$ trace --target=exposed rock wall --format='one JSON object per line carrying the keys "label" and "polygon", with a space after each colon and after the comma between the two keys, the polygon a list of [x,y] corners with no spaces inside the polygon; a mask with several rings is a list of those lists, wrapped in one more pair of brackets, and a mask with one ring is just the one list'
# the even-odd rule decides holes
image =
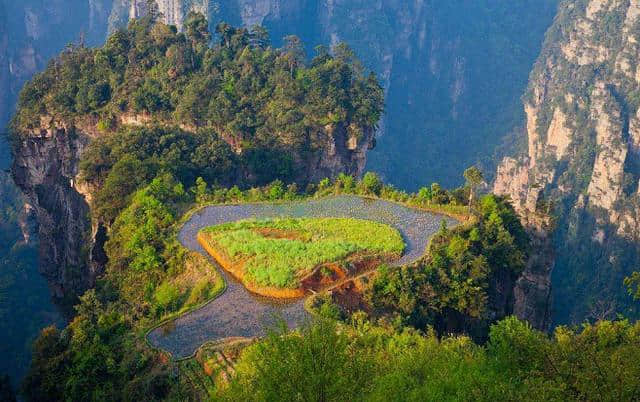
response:
{"label": "exposed rock wall", "polygon": [[[510,195],[524,219],[550,207],[549,202],[553,202],[558,220],[553,246],[558,253],[558,263],[554,275],[555,322],[578,321],[587,318],[601,318],[598,310],[604,301],[611,299],[617,308],[609,309],[609,317],[628,306],[621,279],[638,263],[636,250],[640,234],[637,218],[639,208],[638,183],[640,168],[638,161],[640,70],[638,63],[640,56],[640,0],[590,0],[586,1],[564,1],[552,28],[548,32],[544,48],[531,76],[528,92],[524,99],[527,118],[527,152],[517,160],[507,157],[500,166],[494,188],[496,192]],[[548,282],[544,277],[539,277],[540,284]]]}
{"label": "exposed rock wall", "polygon": [[92,225],[88,200],[83,193],[88,194],[87,188],[77,186],[78,164],[80,158],[90,141],[92,134],[74,127],[43,118],[41,129],[33,132],[23,139],[15,151],[12,172],[16,183],[27,197],[29,208],[33,208],[37,216],[40,253],[40,270],[47,279],[55,296],[62,297],[69,294],[77,294],[92,286],[97,276],[102,270],[105,258],[102,248],[104,240],[104,228],[98,225]]}
{"label": "exposed rock wall", "polygon": [[307,172],[302,179],[316,182],[327,177],[335,177],[340,173],[346,172],[357,176],[361,176],[364,170],[368,151],[374,148],[375,144],[375,131],[371,128],[366,128],[360,136],[353,133],[351,128],[340,125],[334,128],[332,125],[325,127],[326,143],[322,148],[322,152],[317,155],[313,159],[307,166]]}

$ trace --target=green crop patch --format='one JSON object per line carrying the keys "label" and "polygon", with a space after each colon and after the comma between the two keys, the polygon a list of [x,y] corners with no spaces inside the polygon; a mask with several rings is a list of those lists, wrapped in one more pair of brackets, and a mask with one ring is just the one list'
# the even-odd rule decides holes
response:
{"label": "green crop patch", "polygon": [[232,265],[242,265],[245,279],[260,286],[271,286],[281,288],[295,288],[299,286],[299,280],[320,264],[340,262],[355,254],[379,255],[387,257],[400,257],[404,251],[405,245],[401,235],[397,230],[387,225],[371,221],[349,218],[281,218],[264,220],[246,220],[218,225],[203,229],[206,240],[212,248],[224,254]]}

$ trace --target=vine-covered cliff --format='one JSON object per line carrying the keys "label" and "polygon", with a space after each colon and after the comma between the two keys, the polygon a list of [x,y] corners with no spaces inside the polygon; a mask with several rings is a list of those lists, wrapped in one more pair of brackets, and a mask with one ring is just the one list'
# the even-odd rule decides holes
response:
{"label": "vine-covered cliff", "polygon": [[552,240],[557,256],[553,276],[555,321],[581,321],[586,318],[610,318],[631,307],[631,298],[623,292],[622,279],[637,267],[640,230],[638,215],[640,198],[640,72],[637,61],[640,54],[640,3],[635,0],[563,1],[553,26],[548,32],[543,50],[531,75],[529,87],[524,100],[527,117],[527,150],[518,158],[506,158],[499,169],[495,189],[499,193],[510,194],[517,207],[527,216],[534,212],[552,212],[558,216]]}

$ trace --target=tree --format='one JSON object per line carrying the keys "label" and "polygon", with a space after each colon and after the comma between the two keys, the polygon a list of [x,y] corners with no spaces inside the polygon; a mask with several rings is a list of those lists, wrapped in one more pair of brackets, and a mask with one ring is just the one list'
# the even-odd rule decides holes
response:
{"label": "tree", "polygon": [[627,286],[629,294],[635,298],[633,299],[640,301],[640,270],[632,273],[629,277],[625,278],[624,282],[625,286]]}
{"label": "tree", "polygon": [[344,42],[340,42],[332,48],[335,59],[348,65],[352,67],[356,74],[360,75],[363,73],[364,69],[361,63],[356,56],[355,53],[348,44]]}
{"label": "tree", "polygon": [[195,192],[195,196],[196,202],[201,203],[206,202],[206,201],[208,197],[208,185],[205,180],[201,177],[196,178]]}
{"label": "tree", "polygon": [[299,37],[293,35],[289,35],[284,38],[284,56],[288,63],[290,71],[292,76],[296,68],[304,63],[305,58],[305,54],[303,45]]}
{"label": "tree", "polygon": [[220,42],[223,47],[229,48],[231,45],[231,39],[235,32],[235,28],[225,22],[221,22],[216,26],[215,31],[220,37]]}
{"label": "tree", "polygon": [[260,25],[255,25],[251,28],[250,37],[250,43],[254,48],[265,49],[270,45],[269,33],[266,28]]}
{"label": "tree", "polygon": [[280,180],[275,180],[270,184],[269,189],[269,199],[272,200],[278,200],[283,198],[285,194],[285,190],[283,182]]}
{"label": "tree", "polygon": [[467,182],[467,184],[470,188],[469,207],[471,207],[473,201],[474,195],[476,188],[480,186],[484,182],[484,178],[482,173],[477,167],[473,166],[465,170],[463,174],[464,177]]}
{"label": "tree", "polygon": [[208,30],[208,22],[203,14],[191,11],[189,13],[185,22],[185,33],[187,37],[192,43],[193,48],[198,52],[204,51],[208,46],[212,36]]}
{"label": "tree", "polygon": [[284,328],[273,332],[264,340],[246,350],[241,364],[237,366],[238,374],[225,394],[232,400],[331,401],[354,400],[360,396],[372,379],[372,365],[365,356],[350,352],[348,334],[338,331],[334,322],[326,319],[319,319],[312,324],[308,324],[299,329],[300,333],[287,333]]}
{"label": "tree", "polygon": [[379,177],[375,173],[371,172],[367,172],[363,177],[362,182],[361,180],[361,185],[365,193],[371,195],[380,195],[382,188],[383,184]]}
{"label": "tree", "polygon": [[148,179],[147,167],[133,155],[126,154],[114,164],[97,194],[94,203],[96,213],[104,222],[109,223],[113,221],[121,210],[125,208],[130,200],[130,195]]}
{"label": "tree", "polygon": [[329,52],[329,48],[327,46],[323,45],[319,45],[314,48],[315,54],[315,56],[312,61],[311,66],[314,67],[321,65],[325,63],[332,58]]}
{"label": "tree", "polygon": [[421,187],[417,195],[420,201],[425,202],[431,202],[432,198],[432,192],[430,188],[426,187]]}

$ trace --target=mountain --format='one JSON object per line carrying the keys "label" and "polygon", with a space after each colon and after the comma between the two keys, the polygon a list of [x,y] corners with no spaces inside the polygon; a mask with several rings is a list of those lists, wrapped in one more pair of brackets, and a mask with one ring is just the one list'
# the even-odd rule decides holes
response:
{"label": "mountain", "polygon": [[640,72],[637,61],[640,54],[640,1],[591,0],[587,1],[564,1],[552,26],[546,36],[544,47],[531,75],[524,101],[527,118],[526,151],[516,158],[506,158],[499,167],[495,187],[496,192],[510,195],[518,209],[526,216],[536,211],[550,212],[557,216],[551,242],[557,258],[552,276],[554,322],[580,322],[585,319],[614,318],[617,313],[637,314],[631,298],[624,290],[622,280],[639,266],[638,244],[640,229],[638,216],[640,197]]}
{"label": "mountain", "polygon": [[[437,180],[447,186],[458,185],[462,167],[481,161],[493,167],[491,156],[503,142],[505,134],[523,127],[524,118],[517,101],[526,87],[526,79],[540,47],[544,33],[554,16],[556,0],[511,2],[484,0],[472,2],[460,0],[445,2],[417,0],[406,1],[316,0],[255,0],[211,1],[161,0],[157,5],[165,20],[180,27],[189,11],[200,11],[206,15],[212,27],[224,20],[236,26],[262,24],[268,28],[277,45],[285,35],[296,34],[307,44],[308,55],[317,44],[346,41],[357,51],[365,66],[379,73],[387,94],[387,108],[380,132],[379,145],[369,159],[369,168],[380,172],[389,182],[414,191],[420,184]],[[125,26],[128,20],[146,13],[146,0],[99,0],[43,3],[30,0],[18,3],[6,2],[5,12],[12,17],[7,27],[5,60],[0,60],[0,86],[6,86],[4,105],[0,103],[0,115],[8,116],[24,81],[43,68],[49,58],[70,42],[83,41],[90,45],[102,44],[108,31]]]}
{"label": "mountain", "polygon": [[[555,1],[528,1],[514,8],[508,1],[456,2],[441,3],[417,1],[407,2],[395,1],[374,3],[358,1],[288,1],[271,0],[219,2],[193,1],[157,1],[157,10],[165,21],[182,28],[188,11],[205,11],[212,28],[221,20],[247,25],[264,24],[279,45],[283,36],[291,33],[299,35],[307,45],[308,56],[316,44],[348,41],[362,58],[364,65],[377,71],[387,95],[386,115],[381,123],[377,147],[369,154],[368,167],[381,173],[390,182],[409,189],[436,179],[450,185],[458,182],[462,167],[473,163],[494,152],[504,134],[521,125],[521,114],[515,104],[526,83],[526,76],[554,10]],[[68,42],[99,44],[107,33],[127,24],[129,19],[146,15],[149,9],[146,1],[92,1],[75,4],[71,13],[64,12],[66,3],[50,3],[45,7],[36,2],[5,5],[6,14],[21,18],[12,18],[6,33],[7,52],[0,84],[8,87],[3,114],[12,108],[23,81],[44,67],[45,62]],[[74,239],[61,235],[55,236],[58,245],[43,254],[59,263],[66,260],[69,266],[78,266],[78,257],[62,258],[76,253],[83,238]],[[70,178],[74,169],[74,150],[66,149],[57,164]],[[81,201],[68,199],[67,215],[84,215]],[[78,225],[69,221],[61,227],[74,227]],[[47,165],[44,160],[37,164],[34,159],[32,166]]]}
{"label": "mountain", "polygon": [[[382,174],[390,183],[413,191],[424,183],[438,181],[447,186],[459,185],[463,168],[482,161],[491,170],[494,165],[491,157],[498,147],[509,147],[503,143],[505,134],[524,127],[524,116],[517,103],[525,89],[528,75],[540,49],[544,33],[551,23],[557,4],[556,0],[521,1],[516,4],[506,0],[456,1],[393,0],[381,1],[343,0],[270,0],[198,1],[190,2],[165,0],[157,3],[166,20],[179,25],[189,9],[206,10],[211,23],[222,20],[238,25],[264,24],[276,40],[288,34],[296,34],[312,47],[317,44],[344,41],[354,48],[365,65],[378,73],[386,90],[387,108],[379,134],[378,145],[368,158],[368,168]],[[138,15],[144,2],[139,0],[129,10],[131,15]],[[116,13],[122,22],[127,7],[121,4]]]}

